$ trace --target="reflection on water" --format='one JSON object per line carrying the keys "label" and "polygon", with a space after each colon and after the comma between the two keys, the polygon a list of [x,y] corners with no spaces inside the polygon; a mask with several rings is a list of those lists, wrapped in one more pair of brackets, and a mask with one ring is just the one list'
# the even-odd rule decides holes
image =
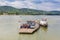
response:
{"label": "reflection on water", "polygon": [[48,27],[40,27],[38,31],[37,31],[33,34],[19,34],[19,40],[46,40],[47,30],[48,32]]}
{"label": "reflection on water", "polygon": [[46,32],[48,31],[48,27],[40,27],[40,29]]}
{"label": "reflection on water", "polygon": [[[38,15],[34,16],[21,16],[23,15],[19,16],[20,15],[16,16],[10,16],[6,15],[8,16],[0,16],[0,40],[60,40],[60,16],[40,16],[42,15],[36,16]],[[35,20],[43,18],[43,17],[47,17],[48,21],[48,25],[49,23],[48,27],[40,27],[40,29],[33,34],[17,34],[19,33],[19,29],[18,29],[20,25],[21,24],[17,22],[20,20]]]}
{"label": "reflection on water", "polygon": [[40,35],[41,39],[39,40],[46,40],[47,36],[48,27],[42,27],[41,25],[40,30]]}
{"label": "reflection on water", "polygon": [[60,40],[59,36],[60,38],[60,18],[59,20],[60,16],[39,16],[35,15],[37,16],[22,16],[19,18],[17,19],[24,20],[35,20],[40,19],[46,17],[47,17],[48,21],[48,25],[49,24],[47,28],[42,27],[37,31],[33,34],[29,35],[30,34],[19,34],[18,40]]}

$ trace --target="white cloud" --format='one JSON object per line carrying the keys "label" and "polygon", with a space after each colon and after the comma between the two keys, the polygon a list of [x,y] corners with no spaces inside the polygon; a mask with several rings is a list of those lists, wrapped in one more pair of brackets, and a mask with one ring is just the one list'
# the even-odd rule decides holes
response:
{"label": "white cloud", "polygon": [[56,4],[49,2],[45,2],[47,3],[42,3],[37,5],[37,9],[40,9],[48,11],[55,10],[60,10],[60,8],[58,4]]}
{"label": "white cloud", "polygon": [[[44,2],[44,0],[40,0],[43,2],[38,4],[31,2],[35,0],[28,0],[22,1],[16,0],[12,2],[11,2],[4,0],[0,0],[0,6],[5,6],[3,5],[12,6],[18,8],[26,8],[37,9],[50,11],[51,10],[60,10],[60,7],[58,6],[59,7],[55,7],[59,4],[57,4],[50,2]],[[56,0],[54,1],[60,2],[60,0]]]}
{"label": "white cloud", "polygon": [[0,6],[6,5],[6,3],[5,2],[0,0]]}
{"label": "white cloud", "polygon": [[0,6],[4,6],[7,5],[7,6],[11,3],[5,0],[0,0]]}
{"label": "white cloud", "polygon": [[12,6],[18,8],[22,8],[24,6],[23,2],[17,1],[13,1],[15,2],[11,2],[10,6]]}
{"label": "white cloud", "polygon": [[15,2],[11,2],[10,6],[12,6],[18,8],[32,8],[30,9],[34,8],[32,9],[36,8],[35,5],[36,4],[34,4],[29,1],[23,1],[25,2],[21,1],[13,1]]}
{"label": "white cloud", "polygon": [[51,7],[55,4],[48,2],[44,3],[42,3],[37,5],[37,9],[47,10],[48,11],[54,9]]}

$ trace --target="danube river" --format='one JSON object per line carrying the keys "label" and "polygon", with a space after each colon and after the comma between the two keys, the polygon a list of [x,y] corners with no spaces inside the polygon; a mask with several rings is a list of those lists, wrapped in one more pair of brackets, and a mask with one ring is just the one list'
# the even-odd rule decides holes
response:
{"label": "danube river", "polygon": [[[32,16],[33,15],[26,16],[28,15],[21,16],[23,15],[16,15],[18,16],[14,15],[13,16],[11,15],[1,15],[0,18],[0,40],[60,40],[60,16],[52,16],[42,15],[44,16],[40,15],[38,15]],[[48,20],[48,27],[47,28],[41,27],[40,28],[40,29],[33,34],[19,34],[19,24],[20,26],[19,20],[25,20],[23,21],[29,20],[33,20],[42,19],[43,18],[47,18]]]}

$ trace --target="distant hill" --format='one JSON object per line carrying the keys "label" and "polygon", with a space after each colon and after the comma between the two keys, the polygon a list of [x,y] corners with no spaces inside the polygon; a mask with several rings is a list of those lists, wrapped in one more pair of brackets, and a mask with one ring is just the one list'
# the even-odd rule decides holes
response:
{"label": "distant hill", "polygon": [[7,13],[13,15],[11,14],[22,15],[60,15],[60,11],[46,11],[33,9],[23,8],[19,9],[9,6],[0,6],[0,14]]}
{"label": "distant hill", "polygon": [[0,12],[3,13],[15,13],[19,11],[19,10],[13,7],[7,6],[0,6]]}

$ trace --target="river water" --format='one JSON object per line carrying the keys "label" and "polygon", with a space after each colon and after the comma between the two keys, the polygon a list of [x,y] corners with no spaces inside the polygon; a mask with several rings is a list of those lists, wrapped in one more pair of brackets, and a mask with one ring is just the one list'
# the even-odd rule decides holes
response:
{"label": "river water", "polygon": [[[9,15],[3,15],[1,16],[0,17],[0,40],[60,40],[60,16],[52,16],[42,15],[44,16],[40,15],[38,15],[32,16],[33,15],[26,16],[28,15],[21,16],[23,15],[16,15],[18,16],[14,15],[15,16]],[[33,34],[19,34],[19,27],[20,23],[17,21],[21,20],[25,20],[23,21],[30,20],[34,20],[41,19],[42,18],[47,18],[48,20],[48,27],[47,28],[41,27],[40,28],[40,29]]]}

